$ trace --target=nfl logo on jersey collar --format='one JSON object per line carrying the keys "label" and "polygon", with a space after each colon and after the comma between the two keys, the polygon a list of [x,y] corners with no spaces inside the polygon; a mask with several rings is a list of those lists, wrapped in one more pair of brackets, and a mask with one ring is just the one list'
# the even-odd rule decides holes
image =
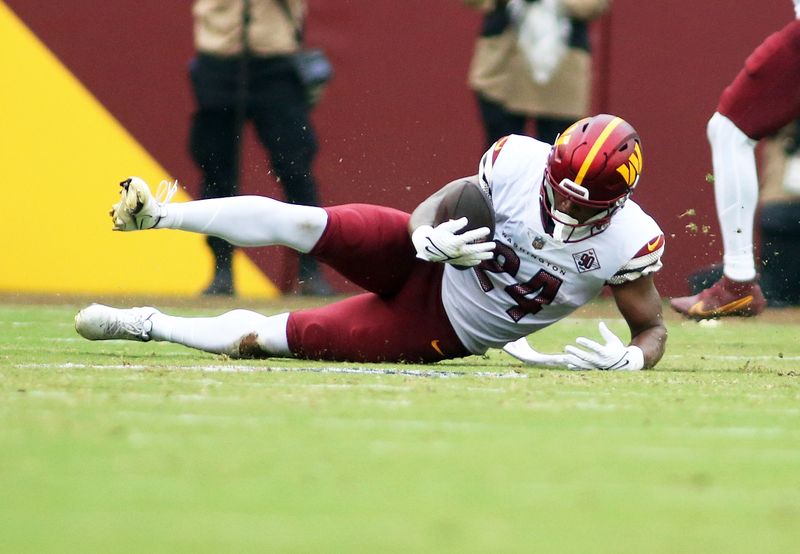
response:
{"label": "nfl logo on jersey collar", "polygon": [[560,250],[568,248],[570,245],[554,239],[544,231],[529,227],[527,227],[527,232],[528,244],[536,250]]}
{"label": "nfl logo on jersey collar", "polygon": [[526,231],[529,243],[534,249],[539,250],[543,249],[548,243],[548,237],[541,231],[526,225]]}

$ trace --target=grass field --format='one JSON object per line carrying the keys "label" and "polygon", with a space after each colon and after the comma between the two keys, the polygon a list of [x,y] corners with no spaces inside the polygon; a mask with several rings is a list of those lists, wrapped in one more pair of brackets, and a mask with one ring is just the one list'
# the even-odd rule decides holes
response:
{"label": "grass field", "polygon": [[[655,371],[632,373],[574,372],[527,368],[501,353],[431,366],[354,365],[289,361],[241,362],[161,343],[89,342],[77,337],[71,324],[79,303],[30,303],[11,297],[0,303],[0,552],[440,552],[789,553],[800,546],[800,312],[778,310],[756,319],[703,326],[668,316],[670,337],[667,354]],[[603,300],[533,338],[542,351],[557,351],[579,335],[597,336],[598,317],[624,336],[625,325]],[[223,306],[174,305],[172,313],[217,314]],[[257,305],[264,312],[283,311],[285,304]]]}

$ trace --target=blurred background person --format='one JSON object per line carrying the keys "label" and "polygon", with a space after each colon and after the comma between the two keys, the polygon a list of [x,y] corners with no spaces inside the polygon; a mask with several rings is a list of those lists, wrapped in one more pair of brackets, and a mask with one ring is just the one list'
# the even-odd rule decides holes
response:
{"label": "blurred background person", "polygon": [[[742,69],[722,94],[715,112],[708,122],[708,139],[711,147],[716,209],[723,241],[723,275],[713,285],[692,296],[673,298],[670,303],[676,311],[691,318],[702,319],[730,316],[752,316],[761,313],[767,304],[759,284],[753,243],[755,214],[759,195],[755,148],[759,141],[775,135],[784,127],[800,117],[800,89],[797,82],[800,76],[800,0],[794,0],[796,19],[764,40],[747,58]],[[787,216],[766,205],[762,216],[772,223]],[[797,222],[788,221],[796,229]],[[767,238],[774,229],[767,229]],[[782,232],[786,226],[778,224]]]}
{"label": "blurred background person", "polygon": [[800,277],[800,260],[795,252],[800,240],[800,120],[795,120],[774,139],[765,142],[763,155],[761,202],[759,215],[761,272],[760,285],[769,306],[774,307],[800,306],[800,289],[796,286]]}
{"label": "blurred background person", "polygon": [[[465,4],[485,11],[481,33],[477,40],[467,82],[476,95],[488,146],[504,135],[527,133],[545,142],[553,142],[557,134],[574,121],[588,115],[591,95],[591,61],[588,23],[605,14],[612,0],[464,0]],[[530,51],[524,52],[528,44],[543,65],[534,73],[531,66]],[[533,121],[534,130],[526,131],[526,123]]]}
{"label": "blurred background person", "polygon": [[[312,174],[312,166],[317,149],[317,140],[309,117],[311,106],[291,58],[302,47],[302,29],[307,6],[305,0],[195,0],[192,9],[196,55],[191,64],[190,76],[197,103],[190,130],[190,153],[202,173],[201,198],[212,198],[236,195],[238,190],[239,165],[243,127],[248,120],[253,123],[259,142],[268,150],[271,166],[290,204],[318,205],[317,187]],[[215,277],[204,291],[205,295],[231,295],[235,294],[232,270],[233,245],[220,238],[209,236],[207,240],[215,260]],[[300,255],[298,290],[300,294],[326,296],[333,292],[313,257]]]}

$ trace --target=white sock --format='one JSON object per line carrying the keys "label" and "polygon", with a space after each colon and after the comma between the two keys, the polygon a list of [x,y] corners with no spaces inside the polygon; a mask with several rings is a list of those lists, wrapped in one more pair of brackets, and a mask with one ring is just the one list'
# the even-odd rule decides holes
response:
{"label": "white sock", "polygon": [[714,113],[708,124],[708,138],[711,144],[714,178],[715,202],[722,235],[724,252],[723,265],[724,274],[731,279],[738,281],[754,280],[756,274],[753,247],[753,236],[754,216],[758,200],[758,182],[755,155],[756,142],[745,135],[731,120],[719,113]]}
{"label": "white sock", "polygon": [[164,205],[165,214],[156,227],[177,229],[220,237],[235,245],[248,246],[284,245],[303,253],[309,252],[320,238],[327,224],[327,214],[324,209],[318,207],[287,204],[270,198],[258,196],[237,196]]}
{"label": "white sock", "polygon": [[266,357],[292,357],[288,344],[286,333],[286,326],[289,314],[285,313],[272,316],[266,316],[252,311],[239,309],[214,317],[179,317],[166,315],[159,312],[150,317],[152,327],[149,334],[153,340],[176,343],[208,352],[223,354],[236,358],[248,355],[240,350],[243,340],[252,335],[256,346]]}

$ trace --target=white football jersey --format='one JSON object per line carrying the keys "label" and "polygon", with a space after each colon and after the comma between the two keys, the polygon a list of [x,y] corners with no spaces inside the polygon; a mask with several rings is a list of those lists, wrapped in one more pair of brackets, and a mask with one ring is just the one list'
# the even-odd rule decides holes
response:
{"label": "white football jersey", "polygon": [[573,243],[558,242],[545,232],[540,204],[540,192],[550,145],[525,136],[512,135],[498,141],[481,159],[478,176],[484,190],[490,193],[496,216],[494,258],[468,270],[460,270],[446,264],[443,277],[442,300],[450,321],[463,344],[473,353],[482,354],[489,348],[500,348],[507,343],[530,334],[560,320],[598,295],[605,284],[621,284],[660,269],[665,237],[656,222],[630,199],[614,214],[607,230],[581,241]]}

